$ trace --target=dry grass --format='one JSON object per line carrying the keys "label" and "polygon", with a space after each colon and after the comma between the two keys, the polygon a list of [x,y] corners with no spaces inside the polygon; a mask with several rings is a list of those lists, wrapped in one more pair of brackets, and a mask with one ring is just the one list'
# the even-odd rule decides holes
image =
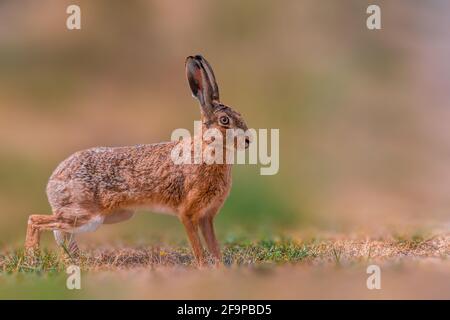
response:
{"label": "dry grass", "polygon": [[[223,251],[223,261],[226,266],[246,266],[276,264],[349,265],[370,262],[397,262],[406,259],[418,260],[432,258],[439,260],[446,261],[450,255],[450,236],[446,233],[424,239],[420,237],[404,238],[392,238],[383,240],[334,238],[319,240],[298,241],[286,239],[271,239],[254,242],[242,240],[225,244]],[[171,247],[156,245],[152,246],[109,248],[105,247],[85,250],[78,258],[68,257],[65,253],[45,250],[32,259],[27,258],[21,250],[0,253],[0,272],[8,273],[23,272],[58,272],[63,271],[68,263],[80,265],[83,270],[124,270],[138,268],[172,267],[176,266],[195,267],[195,262],[188,247]]]}
{"label": "dry grass", "polygon": [[[33,260],[26,258],[21,250],[8,250],[0,254],[0,298],[67,299],[130,299],[333,299],[398,299],[449,299],[450,234],[441,234],[430,237],[393,237],[381,239],[372,239],[341,237],[331,237],[298,241],[290,239],[271,239],[252,242],[241,239],[226,243],[223,247],[225,267],[197,269],[188,246],[161,246],[157,245],[133,247],[106,247],[86,248],[79,259],[72,261],[62,252],[45,250]],[[81,290],[66,290],[66,266],[74,263],[78,264],[82,269]],[[366,286],[367,274],[366,269],[369,264],[378,264],[382,271],[382,290],[368,290]]]}

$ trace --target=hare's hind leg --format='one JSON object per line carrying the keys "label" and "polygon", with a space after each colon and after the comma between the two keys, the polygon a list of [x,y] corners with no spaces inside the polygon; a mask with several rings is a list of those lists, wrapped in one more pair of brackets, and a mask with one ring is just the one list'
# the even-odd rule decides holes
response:
{"label": "hare's hind leg", "polygon": [[25,246],[26,250],[35,250],[39,248],[40,236],[40,231],[37,225],[39,223],[38,220],[43,217],[48,217],[44,215],[30,215],[28,219],[27,231],[26,233]]}
{"label": "hare's hind leg", "polygon": [[25,245],[25,249],[38,249],[40,240],[40,232],[45,229],[50,230],[57,229],[61,227],[61,223],[58,218],[54,215],[30,215],[28,221],[27,231]]}
{"label": "hare's hind leg", "polygon": [[[68,234],[77,233],[86,231],[95,230],[101,223],[103,219],[99,220],[96,217],[89,213],[82,213],[78,210],[76,215],[68,213],[64,213],[51,215],[31,215],[28,220],[27,234],[25,244],[26,249],[39,249],[40,232],[44,230],[56,231],[55,236],[56,240],[64,241],[64,237],[69,236]],[[69,248],[77,248],[72,236],[72,243],[69,242]]]}

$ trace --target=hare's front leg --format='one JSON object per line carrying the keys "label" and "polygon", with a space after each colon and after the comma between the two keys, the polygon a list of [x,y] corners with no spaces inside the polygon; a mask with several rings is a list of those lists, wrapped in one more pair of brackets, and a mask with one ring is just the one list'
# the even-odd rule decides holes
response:
{"label": "hare's front leg", "polygon": [[196,259],[198,265],[201,267],[204,265],[204,260],[203,249],[200,238],[198,232],[198,224],[197,220],[193,218],[193,216],[182,214],[180,218],[185,228],[187,234]]}
{"label": "hare's front leg", "polygon": [[220,247],[215,234],[214,227],[213,223],[214,215],[205,215],[200,220],[200,228],[209,251],[213,255],[215,262],[216,266],[219,266],[221,262],[221,254]]}

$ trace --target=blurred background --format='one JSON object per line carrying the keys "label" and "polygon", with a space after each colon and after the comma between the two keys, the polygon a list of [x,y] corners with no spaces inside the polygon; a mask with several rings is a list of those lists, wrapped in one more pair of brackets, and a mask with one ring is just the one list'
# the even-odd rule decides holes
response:
{"label": "blurred background", "polygon": [[[0,6],[0,245],[22,245],[28,214],[51,214],[45,192],[46,181],[58,163],[75,151],[95,146],[116,146],[167,141],[175,128],[193,129],[193,121],[199,118],[199,107],[189,92],[184,73],[185,56],[201,53],[210,61],[218,78],[223,102],[233,106],[243,114],[250,128],[280,128],[280,170],[276,176],[259,176],[259,166],[244,165],[235,166],[232,192],[217,220],[220,239],[277,234],[298,235],[310,228],[333,232],[343,232],[438,228],[448,228],[450,220],[450,125],[450,26],[448,1],[338,1],[237,1],[167,1],[65,1],[60,0],[18,1],[2,0]],[[102,227],[95,234],[79,237],[99,242],[167,238],[178,240],[185,238],[181,225],[173,217],[141,213],[129,222]],[[366,28],[366,6],[377,3],[382,9],[382,30],[371,31]],[[81,8],[81,30],[66,30],[66,7],[77,3]],[[51,244],[50,233],[43,237]]]}

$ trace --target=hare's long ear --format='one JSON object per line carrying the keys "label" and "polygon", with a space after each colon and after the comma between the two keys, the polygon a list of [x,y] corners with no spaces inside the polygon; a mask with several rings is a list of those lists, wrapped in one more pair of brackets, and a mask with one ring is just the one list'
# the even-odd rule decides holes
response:
{"label": "hare's long ear", "polygon": [[[196,97],[200,104],[203,112],[207,117],[211,117],[213,112],[214,107],[213,102],[218,94],[218,90],[216,95],[212,84],[216,82],[210,80],[209,72],[211,72],[209,66],[201,56],[189,56],[186,60],[186,74],[189,84],[191,90],[194,97]],[[211,77],[214,77],[213,73]]]}
{"label": "hare's long ear", "polygon": [[207,60],[202,56],[201,55],[197,55],[196,57],[195,55],[195,59],[200,62],[208,77],[208,80],[212,89],[212,99],[216,101],[219,101],[219,91],[215,76],[211,66]]}

